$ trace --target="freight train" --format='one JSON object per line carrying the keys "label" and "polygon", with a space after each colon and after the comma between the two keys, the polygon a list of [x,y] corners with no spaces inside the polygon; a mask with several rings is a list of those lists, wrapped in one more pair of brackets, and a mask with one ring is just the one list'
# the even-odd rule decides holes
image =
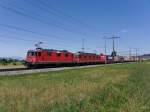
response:
{"label": "freight train", "polygon": [[125,58],[123,57],[116,57],[115,56],[114,61],[111,56],[107,56],[103,54],[98,54],[81,52],[73,53],[66,50],[60,50],[46,49],[38,48],[34,50],[29,50],[27,53],[26,62],[26,66],[29,68],[34,68],[40,66],[48,66],[63,65],[67,66],[68,65],[77,65],[94,64],[103,64],[107,62],[108,63],[121,62],[128,61],[132,61],[130,60],[125,60]]}

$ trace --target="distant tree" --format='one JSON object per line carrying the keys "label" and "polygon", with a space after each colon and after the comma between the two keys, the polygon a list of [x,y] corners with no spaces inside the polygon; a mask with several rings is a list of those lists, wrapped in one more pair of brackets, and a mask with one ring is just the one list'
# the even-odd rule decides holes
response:
{"label": "distant tree", "polygon": [[1,64],[3,65],[7,65],[8,62],[7,59],[3,58],[1,60]]}

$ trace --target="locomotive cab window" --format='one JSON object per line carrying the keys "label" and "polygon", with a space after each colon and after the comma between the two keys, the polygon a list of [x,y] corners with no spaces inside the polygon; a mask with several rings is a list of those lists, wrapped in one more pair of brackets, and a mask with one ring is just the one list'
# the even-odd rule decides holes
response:
{"label": "locomotive cab window", "polygon": [[35,56],[37,54],[34,52],[28,52],[27,55],[30,56]]}
{"label": "locomotive cab window", "polygon": [[41,52],[39,52],[38,51],[37,56],[41,56]]}

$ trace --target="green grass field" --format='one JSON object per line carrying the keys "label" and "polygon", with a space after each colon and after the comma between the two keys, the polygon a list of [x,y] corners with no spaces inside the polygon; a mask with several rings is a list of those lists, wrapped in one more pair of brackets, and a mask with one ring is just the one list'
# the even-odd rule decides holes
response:
{"label": "green grass field", "polygon": [[89,68],[74,70],[68,70],[53,72],[28,75],[22,76],[18,76],[0,77],[0,112],[150,112],[150,62],[144,62],[143,63],[123,64],[112,65],[108,65],[101,67]]}

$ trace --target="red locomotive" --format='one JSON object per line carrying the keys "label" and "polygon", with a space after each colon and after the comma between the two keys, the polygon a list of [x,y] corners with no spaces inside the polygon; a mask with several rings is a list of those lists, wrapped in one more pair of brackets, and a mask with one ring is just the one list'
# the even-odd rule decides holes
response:
{"label": "red locomotive", "polygon": [[105,63],[106,59],[106,56],[102,54],[99,55],[91,53],[86,53],[80,52],[76,53],[72,53],[68,51],[64,50],[60,51],[61,50],[46,49],[38,48],[35,50],[29,50],[27,54],[26,61],[26,65],[29,67],[35,67],[39,65],[43,65],[41,66],[48,65],[55,65],[59,64],[60,65],[65,64],[69,65],[67,64],[88,64],[101,63]]}
{"label": "red locomotive", "polygon": [[79,63],[84,63],[82,64],[86,63],[84,64],[88,63],[86,64],[91,63],[104,63],[106,59],[106,56],[102,54],[98,55],[93,53],[89,53],[79,52],[76,54],[76,62]]}

